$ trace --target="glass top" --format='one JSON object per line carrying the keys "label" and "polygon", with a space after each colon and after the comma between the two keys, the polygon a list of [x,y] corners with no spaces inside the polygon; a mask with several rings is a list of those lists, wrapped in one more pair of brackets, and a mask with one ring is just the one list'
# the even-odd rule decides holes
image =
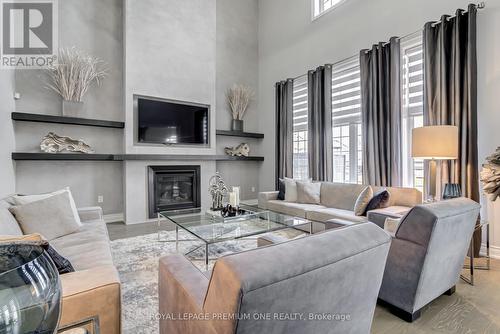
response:
{"label": "glass top", "polygon": [[306,219],[289,216],[274,212],[263,210],[252,206],[242,205],[239,207],[247,211],[245,214],[233,217],[222,217],[210,210],[191,209],[160,212],[160,216],[165,218],[207,243],[213,243],[241,238],[256,235],[288,228],[292,228],[310,223]]}

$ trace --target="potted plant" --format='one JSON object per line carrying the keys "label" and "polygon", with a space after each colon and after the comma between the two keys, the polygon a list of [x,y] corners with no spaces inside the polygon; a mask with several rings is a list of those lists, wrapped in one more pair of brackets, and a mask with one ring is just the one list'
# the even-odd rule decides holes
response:
{"label": "potted plant", "polygon": [[107,70],[103,61],[84,52],[73,47],[60,49],[56,63],[48,68],[50,83],[46,86],[59,94],[62,98],[62,116],[82,117],[83,109],[83,97],[87,92],[93,83],[100,84],[107,74]]}
{"label": "potted plant", "polygon": [[243,85],[235,85],[228,90],[226,95],[232,118],[231,130],[236,131],[243,132],[243,118],[252,98],[254,95],[254,91],[250,87]]}

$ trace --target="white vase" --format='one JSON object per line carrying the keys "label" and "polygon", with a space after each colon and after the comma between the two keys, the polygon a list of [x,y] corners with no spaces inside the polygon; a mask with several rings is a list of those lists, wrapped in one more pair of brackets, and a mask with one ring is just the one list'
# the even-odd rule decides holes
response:
{"label": "white vase", "polygon": [[85,114],[84,107],[84,103],[82,102],[71,101],[63,100],[62,103],[62,115],[66,117],[71,117],[84,118]]}

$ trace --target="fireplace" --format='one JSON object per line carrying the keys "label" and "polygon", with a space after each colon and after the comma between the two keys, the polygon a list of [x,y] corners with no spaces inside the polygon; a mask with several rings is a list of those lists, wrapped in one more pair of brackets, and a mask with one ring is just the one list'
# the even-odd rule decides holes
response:
{"label": "fireplace", "polygon": [[173,210],[193,208],[200,208],[200,166],[149,166],[148,181],[148,186],[149,218],[156,218],[159,211]]}

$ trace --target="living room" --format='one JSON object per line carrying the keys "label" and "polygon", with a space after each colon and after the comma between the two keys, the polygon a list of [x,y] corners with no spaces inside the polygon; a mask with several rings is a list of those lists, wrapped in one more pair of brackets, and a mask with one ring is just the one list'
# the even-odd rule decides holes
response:
{"label": "living room", "polygon": [[[500,2],[490,1],[472,4],[466,1],[324,0],[141,0],[50,0],[36,1],[2,0],[2,68],[0,72],[0,179],[1,183],[0,258],[7,260],[0,270],[0,307],[0,332],[12,333],[241,333],[399,333],[500,332],[500,289],[499,174],[498,92],[500,88],[499,45]],[[36,261],[51,282],[26,279],[25,273]],[[45,292],[26,298],[26,292],[44,286]]]}

